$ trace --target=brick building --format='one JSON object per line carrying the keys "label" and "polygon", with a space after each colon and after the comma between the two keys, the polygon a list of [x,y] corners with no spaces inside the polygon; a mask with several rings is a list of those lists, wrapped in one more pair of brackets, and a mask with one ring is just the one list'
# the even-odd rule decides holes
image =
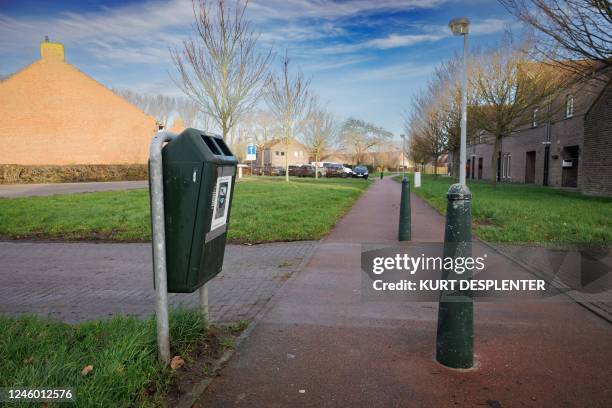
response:
{"label": "brick building", "polygon": [[[498,161],[497,181],[545,185],[556,187],[575,188],[589,194],[602,195],[612,195],[612,136],[611,132],[612,114],[612,99],[611,82],[594,79],[587,83],[573,86],[562,90],[551,104],[534,110],[531,124],[518,129],[510,136],[502,139]],[[491,159],[493,150],[492,136],[475,131],[475,135],[468,139],[467,154],[467,178],[476,179],[490,179],[492,175]]]}
{"label": "brick building", "polygon": [[40,44],[41,58],[0,82],[0,136],[3,140],[0,152],[0,164],[39,165],[107,164],[126,164],[147,163],[148,149],[152,135],[157,129],[156,120],[65,61],[63,45],[46,41]]}
{"label": "brick building", "polygon": [[[276,166],[285,167],[285,144],[280,140],[276,139],[266,143],[263,147],[263,149],[258,149],[257,154],[256,163],[265,166]],[[307,147],[293,139],[289,144],[287,151],[287,160],[289,165],[300,165],[309,163],[309,155]],[[263,155],[263,163],[262,161],[262,153]]]}

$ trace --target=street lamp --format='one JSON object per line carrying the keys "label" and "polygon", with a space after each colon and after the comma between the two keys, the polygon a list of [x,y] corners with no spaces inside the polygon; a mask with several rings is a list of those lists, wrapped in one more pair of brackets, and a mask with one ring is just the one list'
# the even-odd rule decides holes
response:
{"label": "street lamp", "polygon": [[[444,245],[444,258],[465,259],[470,258],[472,253],[471,220],[471,202],[472,196],[466,184],[466,135],[467,113],[467,35],[469,31],[469,20],[465,18],[458,18],[453,20],[448,24],[454,35],[464,35],[464,57],[462,77],[461,126],[460,153],[460,172],[459,183],[451,185],[447,193],[447,206]],[[438,311],[438,323],[436,341],[436,360],[447,367],[466,369],[473,366],[473,300],[471,292],[466,290],[441,290]],[[442,274],[442,280],[455,279],[470,281],[472,277],[471,271],[464,271],[460,273],[456,270],[443,269]]]}
{"label": "street lamp", "polygon": [[400,138],[402,139],[402,174],[404,178],[405,176],[405,134],[400,134]]}
{"label": "street lamp", "polygon": [[467,38],[469,31],[469,19],[463,17],[452,19],[449,23],[449,27],[454,35],[458,36],[462,35],[464,40],[463,60],[462,79],[461,115],[460,155],[459,182],[462,186],[466,184],[466,161],[467,117],[467,56],[468,52],[467,43]]}

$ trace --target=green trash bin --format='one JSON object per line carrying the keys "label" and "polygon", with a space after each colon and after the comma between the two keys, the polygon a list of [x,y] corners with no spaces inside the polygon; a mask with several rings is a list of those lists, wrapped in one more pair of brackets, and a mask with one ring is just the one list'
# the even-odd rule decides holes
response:
{"label": "green trash bin", "polygon": [[237,163],[237,159],[221,138],[199,130],[188,128],[162,148],[167,271],[168,293],[192,293],[219,273],[222,269]]}

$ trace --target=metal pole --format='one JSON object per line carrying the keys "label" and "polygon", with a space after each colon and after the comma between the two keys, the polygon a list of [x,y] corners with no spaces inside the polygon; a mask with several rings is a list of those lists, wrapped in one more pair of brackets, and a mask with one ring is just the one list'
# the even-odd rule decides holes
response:
{"label": "metal pole", "polygon": [[[466,141],[467,107],[467,36],[469,21],[465,18],[451,20],[449,25],[454,34],[461,33],[464,37],[464,51],[462,79],[461,116],[460,160],[459,183],[451,186],[447,194],[447,206],[444,245],[444,259],[465,259],[471,256],[471,202],[472,196],[466,184]],[[468,290],[441,290],[440,295],[436,344],[436,360],[446,366],[454,368],[469,368],[473,366],[473,302],[472,293]],[[456,281],[471,280],[471,271],[467,270],[462,273],[458,271],[444,269],[442,273],[442,280],[452,279]]]}
{"label": "metal pole", "polygon": [[[440,291],[436,345],[436,360],[446,366],[454,368],[469,368],[473,366],[473,301],[471,292],[468,290]],[[449,189],[447,195],[447,210],[445,230],[444,253],[444,259],[451,258],[456,259],[461,258],[465,259],[471,257],[472,252],[471,221],[471,193],[467,186],[459,184],[454,184]],[[471,280],[472,272],[468,270],[460,274],[454,271],[444,269],[442,275],[442,280]]]}
{"label": "metal pole", "polygon": [[410,187],[409,182],[405,174],[402,180],[402,186],[400,204],[400,213],[399,226],[398,241],[411,241],[411,214],[410,191]]}
{"label": "metal pole", "polygon": [[154,136],[150,146],[149,171],[150,194],[151,200],[152,236],[154,279],[156,292],[156,317],[158,357],[162,364],[167,365],[170,361],[169,327],[168,306],[167,277],[164,206],[162,148],[165,143],[174,139],[176,134],[165,132],[158,132]]}
{"label": "metal pole", "polygon": [[461,113],[461,123],[460,146],[460,161],[459,184],[464,185],[466,184],[466,150],[467,128],[467,56],[468,52],[467,43],[467,33],[463,34],[464,40],[463,60],[462,81]]}
{"label": "metal pole", "polygon": [[405,135],[400,135],[400,136],[402,139],[402,173],[404,179],[405,177]]}
{"label": "metal pole", "polygon": [[202,315],[205,319],[208,324],[210,322],[209,317],[209,311],[208,288],[208,282],[199,288],[200,310]]}

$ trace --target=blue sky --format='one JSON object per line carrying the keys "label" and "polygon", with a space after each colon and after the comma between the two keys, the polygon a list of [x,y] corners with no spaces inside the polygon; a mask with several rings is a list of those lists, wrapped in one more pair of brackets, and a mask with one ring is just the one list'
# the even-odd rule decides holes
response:
{"label": "blue sky", "polygon": [[[372,122],[398,134],[402,132],[402,112],[409,107],[411,97],[422,89],[437,64],[461,50],[461,39],[451,36],[446,24],[452,17],[467,16],[472,22],[471,44],[480,47],[493,46],[508,25],[516,26],[514,19],[495,0],[355,0],[335,1],[313,0],[251,0],[247,14],[255,29],[260,33],[261,48],[274,47],[277,58],[274,62],[274,68],[280,65],[280,57],[287,51],[295,68],[299,67],[312,81],[312,88],[339,120],[352,116]],[[0,0],[0,74],[5,75],[16,71],[38,58],[38,43],[48,34],[51,40],[65,43],[67,60],[106,86],[128,88],[135,91],[181,95],[171,78],[175,70],[169,58],[169,48],[180,46],[182,40],[192,34],[191,23],[193,19],[191,0],[145,1],[91,0],[28,0],[14,1]]]}

